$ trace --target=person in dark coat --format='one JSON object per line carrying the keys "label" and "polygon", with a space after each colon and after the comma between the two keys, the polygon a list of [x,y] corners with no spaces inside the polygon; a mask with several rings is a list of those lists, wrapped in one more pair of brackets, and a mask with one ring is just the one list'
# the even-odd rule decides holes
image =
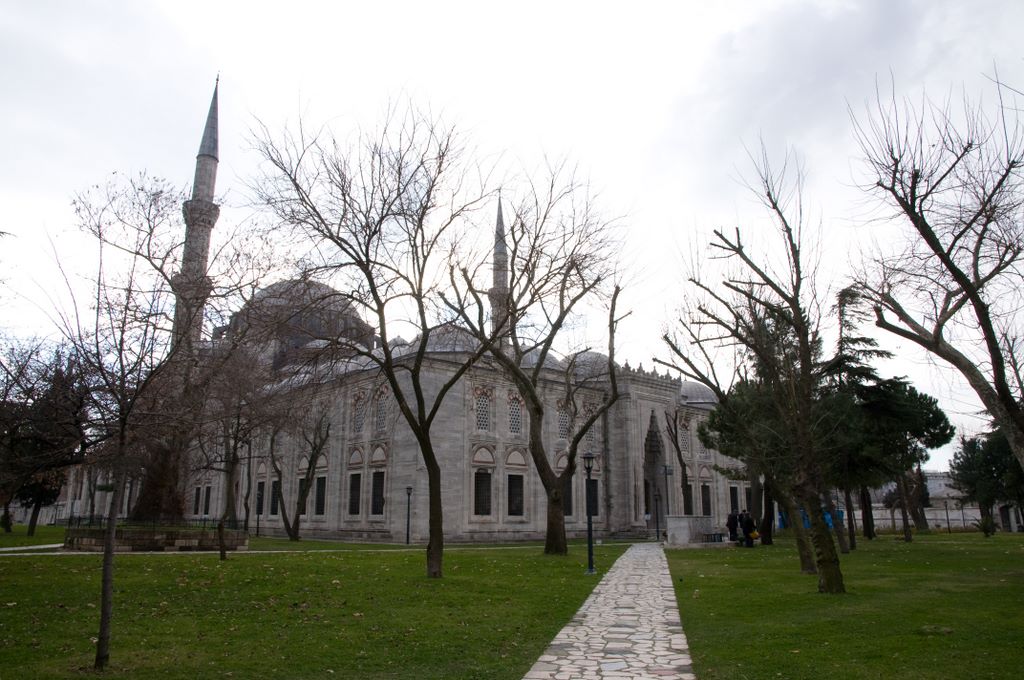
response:
{"label": "person in dark coat", "polygon": [[752,535],[756,527],[755,522],[751,514],[747,513],[745,509],[741,515],[740,522],[744,540],[745,547],[754,547],[754,541]]}
{"label": "person in dark coat", "polygon": [[737,513],[733,509],[727,517],[726,527],[729,533],[729,540],[734,543],[737,539],[737,530],[739,526],[739,518]]}

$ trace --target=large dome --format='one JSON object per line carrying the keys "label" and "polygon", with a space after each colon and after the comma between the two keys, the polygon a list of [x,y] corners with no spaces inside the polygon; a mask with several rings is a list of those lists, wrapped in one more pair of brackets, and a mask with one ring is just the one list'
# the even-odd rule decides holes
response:
{"label": "large dome", "polygon": [[229,331],[247,342],[266,345],[272,355],[273,365],[279,366],[296,358],[301,351],[353,343],[368,348],[373,347],[374,335],[372,327],[360,318],[351,302],[339,291],[323,283],[300,279],[293,279],[274,283],[256,292],[250,301],[232,317]]}
{"label": "large dome", "polygon": [[314,281],[298,279],[291,279],[274,283],[256,292],[253,297],[245,307],[249,308],[269,306],[276,307],[284,306],[295,307],[303,307],[314,306],[318,309],[337,311],[346,311],[351,308],[351,303],[344,299],[340,292],[325,284]]}

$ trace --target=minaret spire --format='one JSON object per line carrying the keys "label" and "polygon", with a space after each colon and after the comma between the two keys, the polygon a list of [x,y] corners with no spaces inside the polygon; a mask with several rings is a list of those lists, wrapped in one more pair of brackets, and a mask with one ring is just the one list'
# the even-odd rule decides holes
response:
{"label": "minaret spire", "polygon": [[180,271],[173,280],[175,295],[175,316],[173,333],[174,343],[187,342],[189,353],[201,339],[203,314],[206,299],[212,287],[212,283],[207,275],[209,249],[211,233],[219,215],[219,207],[214,202],[218,156],[218,101],[219,79],[218,75],[196,160],[196,165],[191,199],[183,204],[183,214],[186,226],[185,238]]}
{"label": "minaret spire", "polygon": [[493,258],[493,285],[489,292],[489,297],[491,305],[492,333],[496,336],[503,336],[508,333],[509,298],[509,276],[508,259],[501,196],[499,191]]}
{"label": "minaret spire", "polygon": [[219,79],[218,75],[210,105],[202,138],[197,158],[193,187],[192,198],[213,202],[216,179],[216,173],[219,160],[218,119],[218,101]]}

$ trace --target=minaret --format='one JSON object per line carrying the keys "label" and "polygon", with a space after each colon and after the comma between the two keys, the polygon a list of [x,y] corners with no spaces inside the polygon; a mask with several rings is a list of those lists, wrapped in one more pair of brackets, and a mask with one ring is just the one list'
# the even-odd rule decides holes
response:
{"label": "minaret", "polygon": [[491,305],[491,311],[492,333],[503,342],[508,331],[509,297],[509,281],[508,258],[505,237],[501,199],[499,194],[495,235],[493,267],[493,284],[488,294]]}
{"label": "minaret", "polygon": [[201,337],[204,305],[212,287],[207,271],[211,233],[219,215],[219,207],[213,202],[218,162],[218,77],[212,98],[197,158],[191,199],[183,203],[183,214],[186,226],[185,239],[180,272],[172,280],[175,296],[175,313],[173,333],[174,344],[185,342],[187,352],[196,346]]}

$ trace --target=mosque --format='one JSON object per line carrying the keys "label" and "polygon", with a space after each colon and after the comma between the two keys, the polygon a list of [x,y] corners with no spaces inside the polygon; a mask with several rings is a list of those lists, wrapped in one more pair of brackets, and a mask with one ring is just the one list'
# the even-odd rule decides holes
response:
{"label": "mosque", "polygon": [[[415,439],[397,409],[385,383],[372,366],[355,360],[332,363],[329,375],[318,382],[316,402],[330,426],[326,444],[309,471],[308,447],[294,430],[274,443],[276,467],[271,462],[268,436],[256,437],[251,451],[230,474],[195,468],[184,481],[187,519],[219,518],[232,497],[236,514],[253,533],[281,535],[284,530],[283,515],[301,514],[301,536],[389,542],[425,542],[428,533],[426,472]],[[590,486],[594,527],[598,536],[650,536],[672,516],[687,515],[704,519],[708,530],[722,531],[727,513],[748,506],[750,491],[746,482],[737,480],[741,464],[701,445],[696,428],[715,405],[715,396],[706,387],[626,364],[616,369],[620,398],[582,441],[580,454],[595,454]],[[546,525],[546,496],[527,449],[527,409],[512,382],[486,358],[475,365],[447,396],[432,431],[442,473],[445,539],[452,542],[542,540]],[[178,286],[176,336],[200,347],[223,342],[260,318],[286,319],[261,336],[254,353],[272,375],[303,362],[333,336],[370,344],[377,341],[373,328],[324,284],[296,280],[276,282],[259,291],[225,328],[214,330],[211,340],[202,335],[201,314],[192,313],[210,287],[205,273],[211,233],[219,213],[214,197],[218,158],[218,109],[215,89],[199,151],[192,197],[183,207],[186,223],[184,254]],[[543,428],[554,469],[565,467],[570,420],[553,396]],[[441,382],[454,354],[472,351],[467,335],[454,330],[438,335],[427,359],[431,373]],[[566,530],[569,537],[586,533],[585,474],[581,465],[565,490]],[[103,506],[83,493],[82,470],[75,470],[69,483],[61,514],[86,514],[85,504]],[[503,226],[499,204],[497,210],[495,267],[500,266]],[[563,379],[558,360],[545,367],[552,382]],[[308,484],[306,508],[297,509],[299,488]],[[678,445],[672,444],[667,423],[677,424]]]}

